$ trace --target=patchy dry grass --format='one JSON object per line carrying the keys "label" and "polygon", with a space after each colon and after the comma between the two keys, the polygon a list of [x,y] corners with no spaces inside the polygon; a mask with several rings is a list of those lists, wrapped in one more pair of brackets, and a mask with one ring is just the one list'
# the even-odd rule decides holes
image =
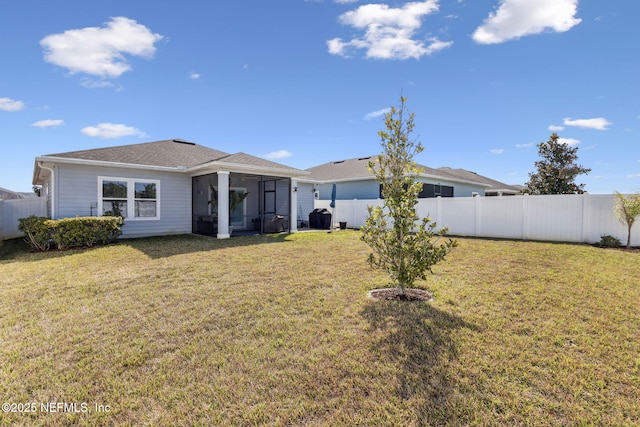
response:
{"label": "patchy dry grass", "polygon": [[[0,250],[0,402],[38,404],[36,413],[0,413],[0,425],[155,425],[166,426],[208,425],[492,425],[640,425],[640,274],[638,254],[576,245],[460,239],[460,245],[423,285],[436,294],[432,303],[377,301],[366,298],[366,291],[386,285],[386,277],[366,265],[367,248],[353,231],[238,238],[224,241],[188,236],[135,240],[95,249],[33,255],[17,242],[7,242]],[[77,403],[79,412],[45,413],[39,404],[49,402]],[[108,405],[109,411],[95,412],[95,404]]]}

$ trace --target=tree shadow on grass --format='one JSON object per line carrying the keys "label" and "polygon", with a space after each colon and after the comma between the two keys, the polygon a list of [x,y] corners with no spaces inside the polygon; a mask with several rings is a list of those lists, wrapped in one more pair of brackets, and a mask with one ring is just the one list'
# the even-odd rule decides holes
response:
{"label": "tree shadow on grass", "polygon": [[243,236],[226,239],[218,239],[214,237],[210,237],[198,235],[179,235],[133,239],[122,239],[117,243],[129,246],[144,253],[149,257],[154,259],[199,252],[205,252],[213,250],[287,242],[290,234],[286,233],[279,233],[277,234],[269,234],[250,236]]}
{"label": "tree shadow on grass", "polygon": [[395,389],[390,392],[399,400],[411,405],[418,419],[414,421],[419,425],[429,426],[436,425],[464,425],[467,420],[461,419],[461,403],[460,395],[455,393],[456,386],[450,369],[458,355],[458,345],[454,338],[454,331],[463,327],[479,332],[478,327],[465,321],[461,318],[435,308],[428,303],[417,302],[376,300],[368,305],[363,311],[364,318],[369,322],[371,335],[381,337],[373,343],[372,350],[397,365],[398,371]]}
{"label": "tree shadow on grass", "polygon": [[0,261],[19,262],[29,262],[70,256],[82,252],[113,246],[127,246],[140,251],[149,257],[155,259],[185,254],[210,251],[219,249],[287,242],[289,234],[285,233],[236,237],[229,239],[218,239],[210,237],[195,235],[175,235],[130,239],[121,239],[107,245],[98,245],[90,247],[72,248],[61,250],[54,250],[42,252],[33,252],[27,243],[21,238],[5,241],[0,248]]}

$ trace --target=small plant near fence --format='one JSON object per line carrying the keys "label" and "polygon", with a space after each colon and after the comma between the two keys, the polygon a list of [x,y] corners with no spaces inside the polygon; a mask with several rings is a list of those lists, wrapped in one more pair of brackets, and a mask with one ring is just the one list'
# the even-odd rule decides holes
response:
{"label": "small plant near fence", "polygon": [[43,251],[76,247],[89,247],[97,245],[104,245],[112,242],[120,236],[123,223],[122,217],[117,216],[69,218],[54,220],[42,217],[31,216],[19,219],[19,229],[26,234],[26,240],[34,251]]}
{"label": "small plant near fence", "polygon": [[620,239],[610,235],[602,235],[600,240],[596,245],[596,246],[604,248],[618,248],[622,246]]}
{"label": "small plant near fence", "polygon": [[615,204],[615,211],[616,215],[622,224],[623,223],[627,228],[627,241],[626,246],[628,250],[631,246],[631,230],[637,218],[640,217],[640,194],[638,193],[630,195],[624,195],[616,191]]}

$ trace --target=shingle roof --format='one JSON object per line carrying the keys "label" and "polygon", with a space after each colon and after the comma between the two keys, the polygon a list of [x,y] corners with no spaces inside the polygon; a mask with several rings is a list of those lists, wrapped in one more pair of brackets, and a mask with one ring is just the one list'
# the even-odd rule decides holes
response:
{"label": "shingle roof", "polygon": [[324,181],[329,181],[353,179],[364,178],[374,178],[368,168],[369,161],[377,161],[377,156],[366,157],[329,162],[324,164],[307,169],[310,174],[306,179]]}
{"label": "shingle roof", "polygon": [[250,155],[245,153],[239,152],[217,160],[221,162],[230,163],[260,167],[270,168],[285,169],[293,171],[298,169],[291,167],[274,162]]}
{"label": "shingle roof", "polygon": [[0,200],[6,200],[19,199],[24,198],[24,194],[0,187]]}
{"label": "shingle roof", "polygon": [[447,167],[442,167],[437,169],[440,171],[445,172],[458,177],[462,179],[479,182],[487,184],[491,186],[487,191],[493,192],[498,191],[506,191],[510,193],[516,193],[520,192],[520,188],[506,184],[478,174],[474,172],[459,168],[455,169]]}
{"label": "shingle roof", "polygon": [[[368,169],[368,164],[370,161],[377,162],[378,155],[330,162],[325,164],[307,169],[311,174],[305,179],[321,181],[335,181],[374,178],[372,174]],[[459,174],[455,174],[443,169],[436,169],[423,165],[416,165],[422,170],[422,174],[434,177],[448,180],[479,183],[484,184],[485,182],[478,179],[471,179],[471,176],[464,177]]]}
{"label": "shingle roof", "polygon": [[47,155],[47,157],[55,157],[96,161],[166,167],[173,167],[184,166],[188,168],[214,161],[230,155],[227,153],[199,145],[179,140],[164,140],[154,142],[110,147],[61,153]]}
{"label": "shingle roof", "polygon": [[51,154],[36,158],[33,181],[34,184],[42,184],[44,179],[40,165],[41,161],[54,163],[63,162],[67,159],[71,162],[89,162],[112,163],[116,166],[131,165],[138,165],[142,168],[155,167],[166,168],[189,171],[211,170],[222,167],[225,163],[230,164],[231,172],[249,172],[273,174],[281,176],[292,176],[306,175],[307,173],[298,169],[260,158],[244,153],[231,154],[186,141],[174,139],[136,144]]}
{"label": "shingle roof", "polygon": [[[331,162],[307,169],[311,174],[304,179],[329,182],[334,181],[341,181],[374,178],[368,168],[369,161],[377,162],[377,155],[372,156],[336,161]],[[502,191],[514,194],[520,192],[520,188],[506,184],[461,168],[453,169],[448,167],[434,168],[418,164],[424,175],[445,180],[479,184],[487,187],[487,192],[493,192]]]}

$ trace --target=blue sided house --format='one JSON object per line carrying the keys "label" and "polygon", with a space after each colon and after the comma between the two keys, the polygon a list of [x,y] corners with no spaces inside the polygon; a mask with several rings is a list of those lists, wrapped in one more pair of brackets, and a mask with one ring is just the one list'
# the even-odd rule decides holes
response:
{"label": "blue sided house", "polygon": [[297,179],[310,173],[243,153],[230,154],[191,142],[176,139],[144,143],[45,155],[35,159],[33,185],[41,186],[40,197],[46,197],[48,216],[53,219],[81,216],[119,215],[124,216],[123,237],[137,237],[172,234],[196,233],[228,238],[233,233],[260,233],[295,231],[298,222]]}

